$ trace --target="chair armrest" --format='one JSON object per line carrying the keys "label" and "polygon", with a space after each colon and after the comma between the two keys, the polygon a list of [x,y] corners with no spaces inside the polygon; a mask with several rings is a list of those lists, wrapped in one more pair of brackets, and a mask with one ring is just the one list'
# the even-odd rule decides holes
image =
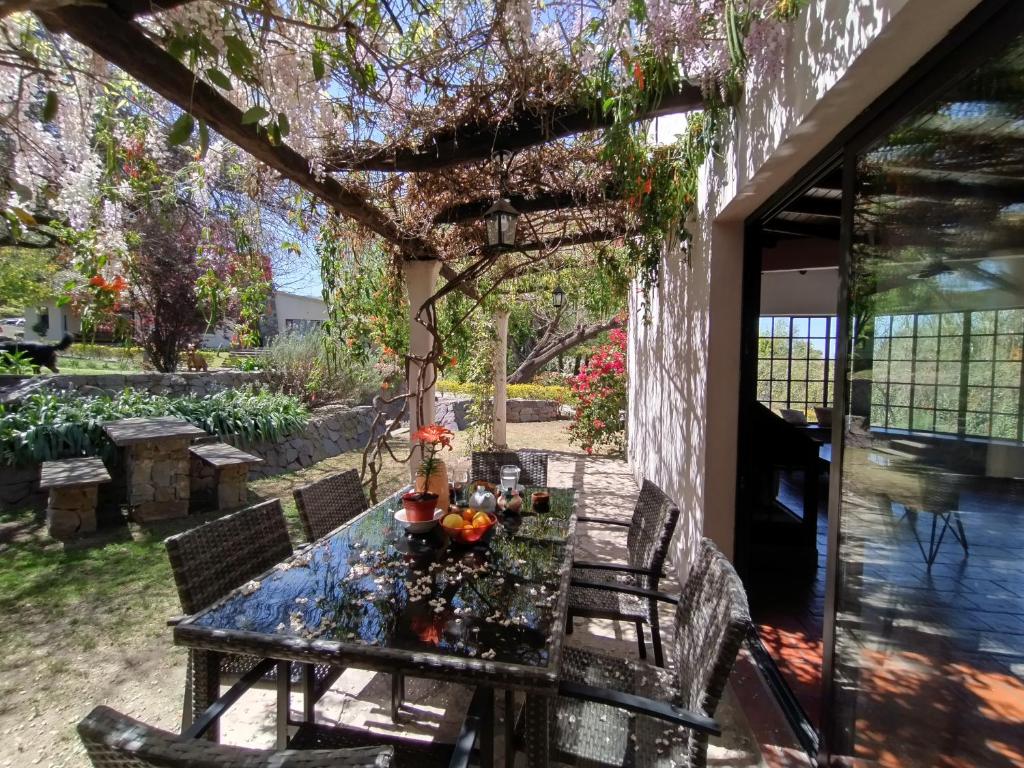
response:
{"label": "chair armrest", "polygon": [[676,605],[680,602],[678,598],[669,594],[626,585],[601,582],[592,582],[573,579],[570,583],[571,587],[587,588],[618,592],[661,601]]}
{"label": "chair armrest", "polygon": [[618,691],[572,682],[564,681],[559,684],[559,694],[568,697],[607,705],[659,719],[680,726],[711,735],[717,736],[721,735],[721,728],[715,720],[702,715],[677,708],[668,703]]}
{"label": "chair armrest", "polygon": [[176,626],[190,616],[186,614],[169,617],[166,621],[166,626],[171,627]]}
{"label": "chair armrest", "polygon": [[210,705],[191,725],[182,735],[185,738],[201,738],[209,728],[250,688],[258,682],[279,663],[273,659],[265,659],[243,676],[227,691]]}
{"label": "chair armrest", "polygon": [[481,687],[477,687],[472,698],[467,714],[453,748],[452,755],[449,764],[449,768],[468,768],[471,758],[474,754],[474,744],[482,730],[488,704],[493,707],[493,700],[488,702],[487,696],[493,697],[493,689]]}
{"label": "chair armrest", "polygon": [[635,567],[619,563],[603,563],[574,560],[573,564],[573,568],[579,568],[583,569],[612,571],[637,574],[642,575],[650,575],[649,569]]}
{"label": "chair armrest", "polygon": [[628,528],[631,527],[631,523],[629,522],[605,518],[599,518],[583,516],[577,516],[577,522],[585,522],[602,524],[607,525],[624,527]]}

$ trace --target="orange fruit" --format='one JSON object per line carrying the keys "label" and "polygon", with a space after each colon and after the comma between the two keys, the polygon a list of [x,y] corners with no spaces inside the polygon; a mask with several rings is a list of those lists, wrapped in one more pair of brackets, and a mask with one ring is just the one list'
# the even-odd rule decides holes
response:
{"label": "orange fruit", "polygon": [[467,522],[472,522],[474,518],[478,513],[474,510],[469,508],[465,508],[467,509],[462,510],[462,518]]}
{"label": "orange fruit", "polygon": [[491,521],[489,516],[485,513],[479,512],[473,517],[472,521],[473,527],[485,527],[490,525]]}
{"label": "orange fruit", "polygon": [[465,522],[462,517],[456,514],[448,514],[442,521],[442,525],[446,528],[461,528],[465,526]]}

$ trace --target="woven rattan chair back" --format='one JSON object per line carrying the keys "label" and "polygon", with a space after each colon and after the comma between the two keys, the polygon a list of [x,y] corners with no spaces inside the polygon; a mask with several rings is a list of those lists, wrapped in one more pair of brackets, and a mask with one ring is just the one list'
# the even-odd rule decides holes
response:
{"label": "woven rattan chair back", "polygon": [[472,452],[470,480],[482,479],[497,484],[500,480],[500,468],[506,465],[515,465],[521,468],[520,483],[525,486],[547,487],[548,483],[548,454],[543,452],[522,450],[523,451],[489,452]]}
{"label": "woven rattan chair back", "polygon": [[280,502],[274,499],[244,509],[168,538],[165,543],[183,611],[190,614],[197,612],[290,556],[293,552]]}
{"label": "woven rattan chair back", "polygon": [[[673,633],[678,683],[677,706],[712,717],[720,700],[740,647],[750,627],[750,618],[745,590],[732,565],[709,539],[703,539],[699,547],[696,560],[686,583],[676,616]],[[702,766],[706,764],[707,737],[692,732],[691,754],[694,765]]]}
{"label": "woven rattan chair back", "polygon": [[316,541],[363,512],[369,507],[358,470],[352,469],[328,477],[297,489],[293,493],[304,530],[309,541]]}
{"label": "woven rattan chair back", "polygon": [[628,563],[635,568],[641,568],[649,572],[646,587],[650,589],[657,589],[658,580],[665,562],[670,544],[679,516],[679,509],[673,502],[655,483],[645,479],[638,497],[627,536]]}
{"label": "woven rattan chair back", "polygon": [[78,732],[93,766],[100,768],[269,768],[381,768],[391,765],[394,749],[390,747],[369,747],[331,750],[287,751],[265,751],[221,745],[202,739],[187,739],[150,726],[103,706],[98,706],[78,724]]}

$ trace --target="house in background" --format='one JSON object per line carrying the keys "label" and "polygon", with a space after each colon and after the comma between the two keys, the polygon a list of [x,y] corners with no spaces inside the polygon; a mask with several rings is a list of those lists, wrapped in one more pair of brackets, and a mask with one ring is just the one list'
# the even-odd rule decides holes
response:
{"label": "house in background", "polygon": [[265,344],[272,336],[285,333],[302,334],[317,330],[327,321],[327,307],[322,299],[275,290],[268,305],[268,312],[261,326]]}
{"label": "house in background", "polygon": [[[274,290],[268,303],[266,315],[261,322],[261,330],[265,343],[278,334],[289,333],[303,334],[320,328],[327,319],[326,303],[321,299]],[[81,319],[77,311],[69,305],[59,306],[54,299],[38,307],[25,307],[24,340],[57,342],[66,332],[76,336],[81,333]],[[231,330],[225,327],[218,327],[211,333],[203,334],[202,347],[214,349],[224,349],[231,346]]]}

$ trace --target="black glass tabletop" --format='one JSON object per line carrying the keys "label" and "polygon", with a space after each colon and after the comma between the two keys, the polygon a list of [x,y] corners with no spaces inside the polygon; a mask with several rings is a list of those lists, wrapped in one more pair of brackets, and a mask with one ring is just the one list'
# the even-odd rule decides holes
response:
{"label": "black glass tabletop", "polygon": [[241,586],[217,603],[175,627],[175,642],[216,650],[253,653],[284,658],[385,657],[400,661],[403,655],[434,655],[431,665],[444,667],[444,658],[546,669],[560,648],[565,616],[565,595],[571,563],[575,496],[573,489],[550,489],[550,510],[535,515],[530,508],[530,490],[526,488],[523,514],[502,519],[482,541],[470,546],[453,542],[440,526],[421,536],[407,533],[393,515],[402,506],[398,493],[252,582]]}

